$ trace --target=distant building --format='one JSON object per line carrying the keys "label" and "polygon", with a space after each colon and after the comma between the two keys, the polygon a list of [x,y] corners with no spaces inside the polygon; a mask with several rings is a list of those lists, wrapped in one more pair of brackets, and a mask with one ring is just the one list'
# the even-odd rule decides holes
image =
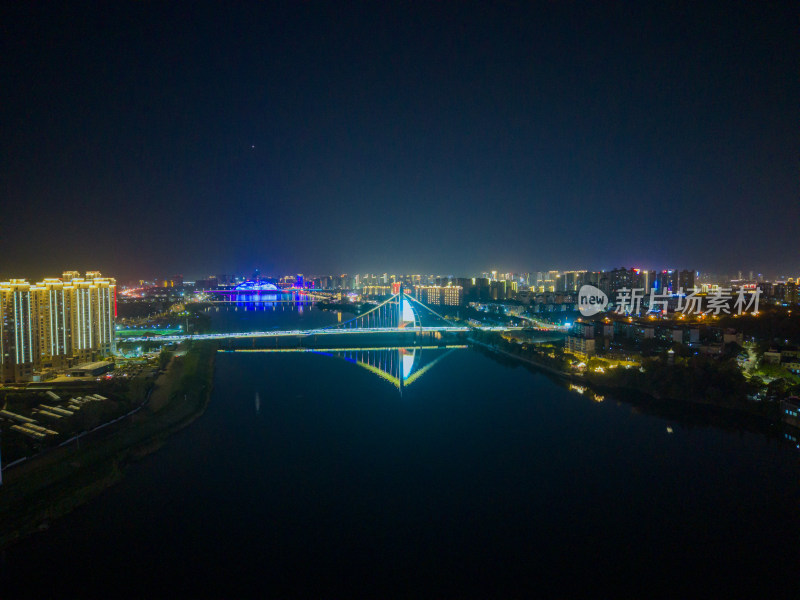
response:
{"label": "distant building", "polygon": [[462,306],[464,299],[463,288],[460,286],[445,286],[442,291],[442,304],[446,306]]}
{"label": "distant building", "polygon": [[195,284],[196,289],[201,290],[211,290],[216,289],[219,284],[219,279],[215,276],[208,276],[208,278],[202,279],[196,279]]}
{"label": "distant building", "polygon": [[391,286],[385,285],[364,285],[361,291],[361,295],[365,297],[382,297],[391,295]]}
{"label": "distant building", "polygon": [[798,304],[798,285],[794,280],[790,278],[786,284],[786,288],[785,297],[786,303],[790,305]]}
{"label": "distant building", "polygon": [[694,289],[695,285],[695,271],[684,270],[679,273],[678,280],[678,284],[680,289],[681,288],[685,291],[689,290]]}
{"label": "distant building", "polygon": [[414,291],[416,299],[423,303],[428,305],[461,306],[464,302],[464,289],[460,286],[455,286],[449,285],[447,286],[415,286]]}
{"label": "distant building", "polygon": [[573,324],[571,330],[571,335],[577,337],[581,337],[587,339],[591,339],[595,337],[595,323],[591,321],[585,322],[578,321]]}
{"label": "distant building", "polygon": [[578,291],[583,284],[586,271],[568,271],[563,274],[564,289],[558,291],[574,292]]}
{"label": "distant building", "polygon": [[613,293],[624,288],[631,289],[633,287],[633,281],[634,271],[630,270],[624,268],[613,269],[608,275],[610,288]]}
{"label": "distant building", "polygon": [[489,299],[497,301],[501,301],[514,298],[518,288],[517,282],[508,280],[499,280],[490,282]]}
{"label": "distant building", "polygon": [[642,288],[645,290],[645,294],[649,294],[650,289],[656,286],[656,272],[635,268],[631,270],[631,279],[633,288]]}

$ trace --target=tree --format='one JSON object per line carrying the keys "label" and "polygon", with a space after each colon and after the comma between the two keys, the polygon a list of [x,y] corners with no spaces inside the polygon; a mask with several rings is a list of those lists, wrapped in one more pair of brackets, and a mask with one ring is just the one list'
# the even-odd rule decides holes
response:
{"label": "tree", "polygon": [[158,364],[159,370],[165,370],[169,363],[171,359],[171,354],[166,348],[162,348],[159,354],[158,359]]}

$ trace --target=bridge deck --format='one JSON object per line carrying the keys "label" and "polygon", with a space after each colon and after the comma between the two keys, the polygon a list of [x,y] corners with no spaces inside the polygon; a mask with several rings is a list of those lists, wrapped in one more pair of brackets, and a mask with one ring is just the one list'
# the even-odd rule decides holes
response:
{"label": "bridge deck", "polygon": [[150,342],[154,341],[173,342],[178,342],[186,340],[210,340],[233,339],[296,337],[302,337],[326,335],[387,334],[402,334],[435,332],[450,333],[459,333],[477,330],[484,331],[518,331],[525,328],[519,327],[487,327],[475,328],[463,326],[450,326],[428,327],[409,327],[403,328],[387,327],[341,329],[284,330],[279,330],[248,332],[235,332],[181,335],[127,337],[116,340],[120,342]]}

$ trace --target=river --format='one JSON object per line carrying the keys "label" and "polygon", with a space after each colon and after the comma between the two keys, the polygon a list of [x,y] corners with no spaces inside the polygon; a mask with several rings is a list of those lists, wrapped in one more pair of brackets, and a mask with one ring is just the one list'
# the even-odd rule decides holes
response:
{"label": "river", "polygon": [[[50,597],[265,597],[451,597],[566,596],[578,593],[602,597],[717,597],[742,590],[787,591],[797,582],[800,523],[800,453],[777,436],[699,425],[647,414],[626,402],[577,393],[543,374],[508,364],[472,348],[415,351],[375,350],[375,367],[362,369],[365,353],[218,352],[213,396],[205,414],[156,453],[131,466],[119,484],[42,532],[6,550],[0,559],[0,595]],[[277,326],[301,319],[335,323],[336,315],[305,306],[302,318],[294,311],[222,311],[211,317],[218,329],[252,319]],[[401,386],[375,371],[391,359],[417,376]]]}

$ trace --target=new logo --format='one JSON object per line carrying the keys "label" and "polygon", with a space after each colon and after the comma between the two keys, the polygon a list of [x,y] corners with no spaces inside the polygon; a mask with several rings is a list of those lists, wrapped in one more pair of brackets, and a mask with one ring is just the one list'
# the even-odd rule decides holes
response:
{"label": "new logo", "polygon": [[603,291],[591,285],[583,285],[578,294],[578,307],[581,314],[586,317],[594,315],[600,312],[606,308],[608,304],[608,298]]}

